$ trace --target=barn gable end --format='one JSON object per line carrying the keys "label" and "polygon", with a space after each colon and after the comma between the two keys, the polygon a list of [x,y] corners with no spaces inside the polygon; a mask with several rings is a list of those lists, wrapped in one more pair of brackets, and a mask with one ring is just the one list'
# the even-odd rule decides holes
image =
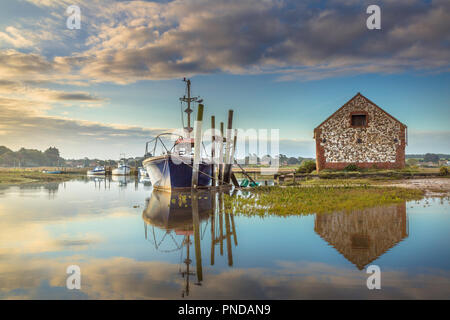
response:
{"label": "barn gable end", "polygon": [[363,168],[400,168],[404,167],[404,162],[406,139],[406,126],[367,98],[359,93],[314,129],[314,137],[316,141],[316,160],[318,170],[327,169],[342,169],[351,163]]}

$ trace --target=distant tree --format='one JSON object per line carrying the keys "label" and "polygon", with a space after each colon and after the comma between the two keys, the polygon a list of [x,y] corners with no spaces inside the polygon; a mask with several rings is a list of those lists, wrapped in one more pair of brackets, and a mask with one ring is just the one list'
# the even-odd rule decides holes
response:
{"label": "distant tree", "polygon": [[316,162],[313,160],[303,160],[299,168],[297,170],[298,173],[310,173],[315,170],[316,170]]}
{"label": "distant tree", "polygon": [[430,153],[428,153],[424,155],[424,161],[427,162],[432,162],[436,163],[439,162],[439,155]]}
{"label": "distant tree", "polygon": [[51,147],[46,150],[45,150],[44,154],[47,159],[47,165],[51,166],[55,166],[59,164],[60,164],[61,160],[59,151],[58,149],[54,147]]}
{"label": "distant tree", "polygon": [[286,155],[280,154],[279,155],[279,161],[280,165],[284,165],[283,164],[288,162],[288,157]]}
{"label": "distant tree", "polygon": [[0,156],[8,152],[12,152],[13,151],[8,148],[4,146],[0,146]]}
{"label": "distant tree", "polygon": [[419,161],[416,159],[411,158],[411,159],[406,160],[406,164],[410,166],[415,166],[417,165]]}
{"label": "distant tree", "polygon": [[0,155],[0,166],[11,167],[17,166],[19,165],[19,161],[14,152],[13,151],[9,151]]}
{"label": "distant tree", "polygon": [[290,157],[287,159],[287,163],[290,165],[294,165],[299,163],[297,158],[295,157]]}

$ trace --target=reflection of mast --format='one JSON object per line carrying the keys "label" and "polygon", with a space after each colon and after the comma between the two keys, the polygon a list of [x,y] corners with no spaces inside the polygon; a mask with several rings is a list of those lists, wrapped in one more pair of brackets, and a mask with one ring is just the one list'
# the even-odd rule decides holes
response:
{"label": "reflection of mast", "polygon": [[[143,213],[145,238],[154,244],[156,250],[163,252],[172,252],[180,250],[180,261],[179,272],[183,279],[182,297],[188,296],[190,292],[190,282],[192,275],[197,277],[196,285],[201,285],[203,277],[201,250],[201,239],[206,234],[207,222],[204,229],[200,230],[201,221],[211,220],[211,264],[214,265],[215,255],[215,245],[222,243],[221,255],[223,256],[223,242],[226,241],[227,248],[228,264],[233,266],[232,247],[232,237],[234,237],[234,244],[237,245],[237,240],[234,220],[230,207],[225,211],[223,194],[219,193],[218,199],[216,191],[207,191],[194,190],[190,192],[172,193],[168,194],[154,191],[151,197],[146,200],[146,207]],[[191,251],[190,244],[194,244],[196,269],[192,269]],[[174,243],[169,250],[166,242],[163,248],[162,244],[167,237]],[[156,237],[154,228],[165,231],[163,236]],[[182,242],[177,241],[174,236],[183,236]],[[183,252],[186,246],[186,254]],[[150,224],[151,229],[147,229]],[[220,237],[218,234],[220,228]]]}
{"label": "reflection of mast", "polygon": [[185,239],[183,243],[186,245],[186,258],[184,262],[186,266],[186,271],[180,271],[180,273],[185,280],[185,288],[182,293],[182,297],[189,294],[189,276],[197,274],[197,281],[196,285],[201,285],[201,281],[203,280],[202,266],[200,238],[200,225],[199,214],[198,197],[197,193],[194,189],[191,193],[192,216],[195,251],[196,267],[196,273],[191,272],[189,267],[192,261],[190,259],[190,244],[191,246],[190,237],[190,231],[187,231],[187,235],[185,235]]}
{"label": "reflection of mast", "polygon": [[190,259],[190,244],[191,244],[190,240],[190,236],[189,234],[184,238],[183,245],[185,244],[186,246],[187,255],[185,260],[183,261],[186,265],[186,271],[181,271],[180,269],[180,273],[185,280],[185,288],[182,292],[181,296],[183,297],[186,296],[184,295],[189,296],[189,276],[191,275],[195,275],[195,273],[190,271],[189,267],[192,261]]}

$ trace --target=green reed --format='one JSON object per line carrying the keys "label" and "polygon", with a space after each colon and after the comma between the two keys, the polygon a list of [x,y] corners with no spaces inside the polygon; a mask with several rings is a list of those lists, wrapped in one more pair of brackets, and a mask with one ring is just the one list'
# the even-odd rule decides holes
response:
{"label": "green reed", "polygon": [[412,189],[392,187],[374,187],[366,185],[358,186],[345,185],[340,187],[328,186],[296,187],[284,187],[278,186],[254,188],[247,196],[239,195],[232,196],[228,195],[224,195],[225,205],[228,210],[237,214],[249,215],[266,216],[274,215],[281,216],[304,215],[316,213],[322,213],[338,211],[344,211],[349,212],[355,210],[384,205],[400,203],[405,201],[422,199],[424,195],[424,191]]}

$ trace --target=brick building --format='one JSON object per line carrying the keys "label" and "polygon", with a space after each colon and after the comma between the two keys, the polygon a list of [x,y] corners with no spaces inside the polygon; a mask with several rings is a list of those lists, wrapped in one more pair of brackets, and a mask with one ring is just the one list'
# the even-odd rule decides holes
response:
{"label": "brick building", "polygon": [[405,167],[405,147],[407,143],[407,126],[402,123],[361,94],[359,93],[345,104],[318,126],[314,130],[314,138],[316,142],[316,158],[317,170],[328,169],[342,169],[351,164],[355,164],[361,168],[382,168],[386,169],[401,168]]}

